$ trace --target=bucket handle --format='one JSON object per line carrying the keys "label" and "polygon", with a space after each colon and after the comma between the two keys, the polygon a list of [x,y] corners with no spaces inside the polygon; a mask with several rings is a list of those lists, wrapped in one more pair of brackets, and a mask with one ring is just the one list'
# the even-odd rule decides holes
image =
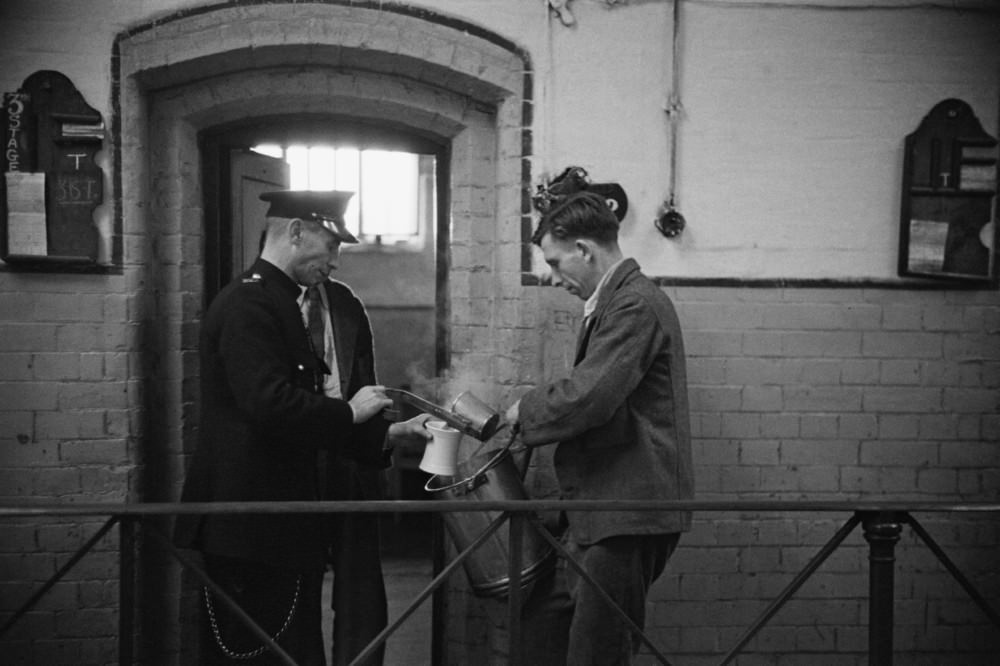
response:
{"label": "bucket handle", "polygon": [[504,455],[528,450],[530,455],[531,448],[524,445],[517,449],[512,448],[519,432],[518,424],[514,424],[511,429],[511,433],[506,445],[495,454],[473,474],[465,478],[445,486],[437,487],[431,487],[431,483],[438,475],[431,476],[425,484],[424,489],[428,492],[438,492],[448,490],[453,490],[462,486],[466,486],[466,492],[470,493],[487,481],[486,472],[494,467]]}
{"label": "bucket handle", "polygon": [[453,490],[465,486],[465,492],[470,493],[486,482],[486,473],[500,458],[508,452],[507,447],[500,450],[485,463],[478,471],[467,477],[444,486],[436,487],[432,487],[432,482],[440,475],[434,475],[429,478],[424,487],[425,491],[430,492],[439,492],[449,490]]}

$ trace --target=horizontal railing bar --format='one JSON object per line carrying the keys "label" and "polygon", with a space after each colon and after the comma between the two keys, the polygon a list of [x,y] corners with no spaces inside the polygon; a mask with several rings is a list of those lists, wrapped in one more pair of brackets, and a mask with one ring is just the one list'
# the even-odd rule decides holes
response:
{"label": "horizontal railing bar", "polygon": [[[75,557],[73,564],[114,524],[127,517],[179,514],[313,513],[462,512],[503,510],[507,514],[497,521],[439,575],[393,626],[387,628],[368,646],[373,652],[407,617],[460,563],[462,558],[477,547],[502,520],[514,514],[538,510],[675,510],[737,512],[833,512],[852,511],[855,515],[796,578],[724,659],[726,664],[791,596],[797,588],[841,542],[843,537],[866,513],[866,540],[869,536],[867,520],[874,514],[895,512],[905,517],[901,522],[908,523],[996,625],[1000,617],[947,557],[930,536],[908,512],[991,513],[1000,512],[1000,503],[896,500],[862,501],[705,500],[643,501],[609,500],[519,500],[497,501],[462,500],[395,500],[388,501],[312,502],[147,503],[119,503],[65,504],[36,502],[13,505],[0,505],[0,518],[93,515],[111,516],[107,523]],[[887,598],[872,586],[868,614],[875,618],[874,601],[888,602],[889,619],[880,626],[870,622],[870,636],[888,636],[891,656],[891,615],[892,593],[890,584]],[[154,537],[169,549],[185,565],[185,561],[167,539],[153,529]],[[29,606],[63,574],[61,569],[30,602]],[[664,664],[669,663],[643,635],[649,647]],[[543,537],[562,551],[546,531],[539,529]],[[511,585],[517,585],[518,576],[510,572]],[[510,565],[517,566],[515,557],[511,557]],[[892,561],[891,550],[888,556],[884,561]],[[875,655],[870,643],[869,656]]]}
{"label": "horizontal railing bar", "polygon": [[793,501],[769,500],[459,500],[300,501],[183,503],[44,503],[0,504],[0,518],[15,517],[104,515],[127,516],[141,515],[274,513],[373,513],[517,511],[689,511],[712,512],[864,512],[870,511],[976,513],[1000,512],[1000,502],[897,501]]}

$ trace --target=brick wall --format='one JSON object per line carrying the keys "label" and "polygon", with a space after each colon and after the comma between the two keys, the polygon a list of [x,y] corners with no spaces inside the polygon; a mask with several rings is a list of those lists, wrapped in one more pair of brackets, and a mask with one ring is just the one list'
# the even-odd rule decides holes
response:
{"label": "brick wall", "polygon": [[[772,8],[767,15],[703,3],[691,6],[685,76],[684,211],[692,225],[678,244],[664,244],[647,223],[665,181],[661,73],[652,81],[633,65],[636,53],[662,55],[663,3],[636,3],[629,9],[577,2],[579,28],[567,32],[540,21],[537,0],[494,8],[461,0],[418,3],[448,13],[447,22],[372,13],[376,3],[243,3],[204,13],[205,5],[159,0],[147,3],[111,2],[72,13],[41,16],[31,2],[0,3],[4,90],[11,90],[36,69],[64,70],[108,121],[121,112],[120,140],[103,155],[109,174],[120,169],[102,219],[120,214],[124,267],[109,275],[0,274],[0,501],[118,501],[173,498],[198,421],[191,390],[203,267],[196,130],[265,109],[275,91],[304,111],[323,110],[333,96],[351,109],[453,138],[450,350],[456,371],[477,370],[476,394],[503,405],[525,387],[566,368],[581,306],[559,290],[521,286],[523,177],[573,163],[602,165],[595,175],[620,177],[634,197],[629,242],[651,274],[713,275],[722,263],[704,244],[709,238],[736,259],[748,232],[730,233],[748,210],[766,212],[766,229],[811,229],[823,222],[813,195],[837,202],[851,189],[855,223],[872,225],[882,241],[893,234],[898,142],[886,136],[913,125],[878,116],[865,130],[880,137],[881,152],[856,154],[838,142],[839,155],[870,176],[861,184],[852,169],[833,173],[785,141],[780,173],[808,174],[823,186],[795,193],[808,209],[774,208],[774,172],[754,160],[767,151],[733,138],[784,134],[769,111],[817,110],[800,88],[771,75],[808,47],[801,34],[823,35],[825,49],[859,49],[860,29],[842,44],[843,22],[824,23]],[[863,288],[847,284],[824,289],[666,286],[678,305],[688,344],[700,498],[823,498],[998,499],[1000,299],[997,292]],[[654,640],[680,663],[715,662],[704,655],[729,648],[745,626],[846,519],[846,515],[700,515],[650,601]],[[977,109],[996,109],[995,86],[978,84],[996,53],[980,46],[993,16],[953,14],[925,40],[948,41],[950,59],[929,61],[914,54],[901,26],[939,26],[931,9],[916,14],[879,12],[877,40],[897,36],[875,75],[828,57],[820,78],[864,94],[875,107],[919,120],[925,101],[975,89]],[[750,647],[745,663],[863,663],[866,637],[866,545],[855,533]],[[11,663],[111,663],[116,659],[117,545],[108,537],[2,643]],[[897,644],[909,663],[988,663],[999,647],[976,609],[906,529],[897,566]],[[101,524],[88,519],[4,521],[0,528],[0,618],[5,618]],[[996,520],[919,515],[966,574],[997,604]],[[449,596],[448,648],[454,663],[503,661],[503,628],[489,607],[467,594],[459,580]],[[148,650],[175,657],[179,648],[177,574],[146,552],[144,577],[165,581],[144,602]],[[366,65],[366,75],[347,81],[338,70],[312,71],[304,84],[237,68],[277,63],[281,52],[298,62],[308,56],[347,68]],[[525,77],[526,60],[457,29],[454,16],[518,37],[542,66]],[[806,134],[824,145],[825,122],[842,131],[834,108],[811,114]],[[530,481],[535,495],[552,494],[552,477],[540,452]],[[438,87],[415,87],[379,77],[395,67],[410,77],[429,75]],[[765,64],[744,77],[728,76],[732,58]],[[656,101],[622,124],[623,100]],[[884,271],[894,257],[865,251],[865,265]],[[124,34],[122,58],[111,58],[113,39]],[[865,27],[873,14],[853,14],[848,25]],[[639,27],[656,36],[621,42]],[[885,72],[910,82],[883,86]],[[861,264],[840,261],[836,268],[850,274]],[[753,36],[763,26],[772,32],[764,44]],[[86,43],[64,40],[69,34],[87,34]],[[580,40],[607,48],[578,49]],[[184,85],[205,76],[201,89]]]}
{"label": "brick wall", "polygon": [[[134,328],[130,325],[120,276],[3,275],[0,291],[0,443],[0,503],[34,501],[74,503],[96,501],[120,502],[129,499],[134,467],[134,437],[128,369]],[[91,553],[73,569],[3,639],[5,659],[11,664],[103,663],[104,655],[114,654],[117,638],[117,534],[113,532],[96,543]],[[6,619],[102,527],[103,518],[6,519],[0,523],[0,615]]]}
{"label": "brick wall", "polygon": [[[701,498],[819,500],[827,499],[998,500],[1000,494],[1000,300],[994,292],[918,291],[875,289],[666,289],[678,305],[689,356],[698,494]],[[729,650],[747,627],[849,518],[849,514],[701,514],[655,589],[652,620],[668,653],[695,656]],[[800,654],[796,663],[866,663],[868,549],[859,527],[745,650],[767,664],[763,655]],[[1000,653],[1000,644],[980,611],[909,528],[905,528],[897,552],[895,647],[903,663],[988,664]],[[995,557],[1000,528],[994,518],[915,513],[918,520],[994,606],[1000,596],[1000,570]]]}
{"label": "brick wall", "polygon": [[[997,501],[1000,497],[1000,299],[994,291],[915,290],[853,287],[805,288],[663,287],[678,307],[687,346],[698,499]],[[653,641],[677,664],[715,663],[848,520],[851,513],[701,512],[651,594],[647,624]],[[739,664],[866,664],[868,645],[868,545],[859,526],[742,651]],[[1000,645],[985,616],[910,528],[904,527],[897,549],[895,646],[902,663],[993,664]],[[520,359],[520,381],[529,385],[562,373],[569,366],[581,309],[579,301],[558,289],[528,288],[523,299],[499,307],[525,310],[512,329],[511,356]],[[1000,526],[992,515],[960,516],[920,512],[913,514],[971,582],[995,607],[1000,599],[1000,569],[995,558]],[[504,663],[507,640],[500,603],[456,594],[449,602],[488,638],[473,648],[461,633],[454,639],[484,663]],[[549,451],[538,449],[527,481],[533,497],[555,496]],[[505,389],[511,397],[522,390],[516,382]]]}

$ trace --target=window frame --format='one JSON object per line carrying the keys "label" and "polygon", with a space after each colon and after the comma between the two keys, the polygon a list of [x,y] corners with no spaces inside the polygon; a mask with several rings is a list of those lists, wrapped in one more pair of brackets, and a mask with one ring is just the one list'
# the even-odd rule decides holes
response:
{"label": "window frame", "polygon": [[[348,190],[356,192],[349,205],[347,219],[348,226],[364,245],[418,250],[423,248],[430,229],[436,220],[435,201],[436,184],[435,180],[437,155],[395,148],[373,147],[359,147],[351,140],[339,145],[324,141],[313,143],[298,142],[282,143],[257,143],[250,149],[283,160],[291,170],[293,181],[290,185],[292,189],[307,190]],[[366,157],[376,153],[398,153],[414,157],[412,186],[410,231],[399,233],[388,233],[366,229],[366,209],[365,200],[369,202],[367,209],[371,210],[371,197],[391,196],[391,184],[381,192],[369,191],[374,166],[370,165],[366,169]],[[335,175],[343,155],[335,152],[341,150],[353,151],[356,157],[355,172],[357,183],[345,186],[338,183],[320,182],[313,170],[320,163],[314,150],[335,151],[330,157]]]}

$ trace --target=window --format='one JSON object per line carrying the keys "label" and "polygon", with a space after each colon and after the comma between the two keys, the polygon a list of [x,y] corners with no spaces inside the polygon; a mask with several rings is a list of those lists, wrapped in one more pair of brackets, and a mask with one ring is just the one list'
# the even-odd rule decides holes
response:
{"label": "window", "polygon": [[290,168],[290,190],[342,190],[355,192],[344,215],[347,226],[362,242],[383,245],[422,247],[425,231],[434,218],[434,156],[407,152],[339,146],[296,144],[292,145],[262,144],[252,148],[257,152],[286,160]]}

